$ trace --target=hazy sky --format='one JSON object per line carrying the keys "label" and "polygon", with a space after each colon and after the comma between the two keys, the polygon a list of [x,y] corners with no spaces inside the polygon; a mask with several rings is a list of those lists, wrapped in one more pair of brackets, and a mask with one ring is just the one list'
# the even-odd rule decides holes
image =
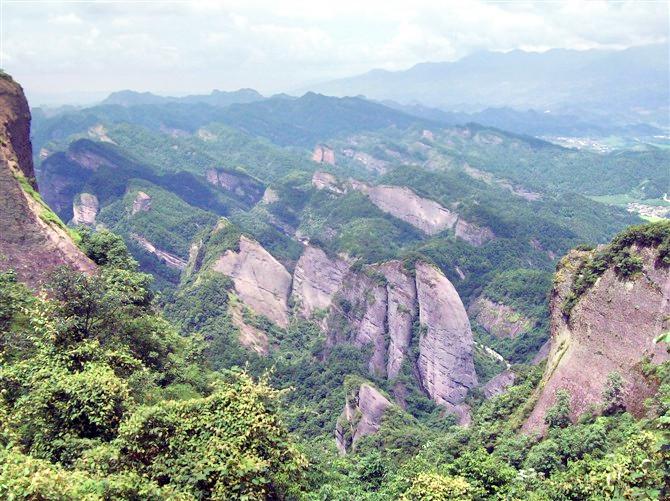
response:
{"label": "hazy sky", "polygon": [[321,0],[61,1],[1,0],[1,66],[22,83],[33,103],[93,100],[110,91],[128,88],[175,95],[252,87],[266,94],[294,90],[308,83],[357,74],[373,68],[403,69],[419,62],[455,60],[476,50],[545,50],[551,48],[620,48],[668,40],[668,2],[629,1],[506,2],[426,0]]}

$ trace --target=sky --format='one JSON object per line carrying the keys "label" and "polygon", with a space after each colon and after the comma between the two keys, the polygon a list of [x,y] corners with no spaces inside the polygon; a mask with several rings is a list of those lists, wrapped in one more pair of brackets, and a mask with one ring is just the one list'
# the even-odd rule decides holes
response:
{"label": "sky", "polygon": [[100,99],[113,90],[130,89],[172,96],[251,87],[267,95],[279,92],[293,92],[312,83],[359,74],[377,67],[397,71],[425,61],[452,61],[479,50],[507,51],[514,49],[542,51],[554,48],[586,49],[597,48],[623,49],[632,46],[667,41],[669,26],[668,2],[623,1],[512,2],[428,0],[322,0],[62,1],[0,0],[0,66],[22,84],[32,104],[88,103]]}

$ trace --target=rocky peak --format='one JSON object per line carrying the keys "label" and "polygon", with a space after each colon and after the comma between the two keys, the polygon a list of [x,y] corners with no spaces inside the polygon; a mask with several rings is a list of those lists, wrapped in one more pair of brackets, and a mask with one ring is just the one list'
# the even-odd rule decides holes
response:
{"label": "rocky peak", "polygon": [[[463,422],[467,421],[467,410],[462,404],[469,390],[477,384],[473,359],[473,338],[466,312],[454,287],[438,269],[425,263],[416,263],[415,272],[410,272],[399,260],[366,267],[361,270],[346,269],[319,253],[319,259],[310,258],[311,263],[319,267],[321,276],[337,277],[329,280],[317,279],[317,273],[307,273],[302,263],[296,269],[296,275],[300,277],[294,280],[294,291],[310,291],[311,295],[302,293],[302,297],[318,297],[321,307],[331,306],[325,322],[329,345],[348,342],[362,347],[369,346],[372,351],[369,366],[371,374],[392,380],[398,376],[403,365],[411,354],[409,349],[414,336],[418,336],[418,358],[411,361],[420,386],[437,403],[456,413]],[[415,332],[414,324],[421,323],[421,332]],[[313,298],[310,304],[317,304]]]}
{"label": "rocky peak", "polygon": [[3,149],[8,156],[12,156],[15,161],[12,167],[17,168],[21,171],[25,179],[36,189],[32,152],[32,147],[30,139],[30,126],[31,118],[29,106],[20,85],[15,82],[8,75],[0,74],[0,134],[3,140]]}
{"label": "rocky peak", "polygon": [[[600,404],[604,386],[610,372],[618,372],[624,381],[624,399],[627,410],[637,416],[644,412],[643,401],[654,392],[653,384],[646,380],[638,369],[640,362],[646,357],[656,364],[670,358],[664,346],[654,343],[654,338],[670,328],[670,269],[660,256],[662,245],[647,242],[645,246],[633,243],[623,247],[631,253],[634,273],[623,276],[611,262],[605,270],[589,287],[575,285],[584,283],[589,263],[612,247],[588,252],[573,251],[560,261],[550,302],[551,322],[551,345],[544,377],[537,398],[537,402],[523,429],[528,431],[545,429],[544,418],[548,409],[554,404],[556,392],[562,388],[571,394],[572,419],[576,419],[592,406]],[[656,232],[670,247],[670,226],[667,222],[631,228],[623,238],[617,237],[616,241],[635,241],[635,232]],[[565,305],[573,305],[570,310]]]}

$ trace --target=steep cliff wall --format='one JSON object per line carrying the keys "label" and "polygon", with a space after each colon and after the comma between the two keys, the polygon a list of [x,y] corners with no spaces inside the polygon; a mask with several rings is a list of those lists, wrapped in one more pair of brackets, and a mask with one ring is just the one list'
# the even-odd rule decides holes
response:
{"label": "steep cliff wall", "polygon": [[447,278],[437,269],[425,263],[418,262],[416,266],[416,282],[420,322],[424,329],[419,341],[419,355],[418,366],[423,386],[436,403],[452,408],[460,415],[462,410],[458,407],[465,398],[469,389],[477,385],[473,359],[473,341],[469,320],[459,295]]}
{"label": "steep cliff wall", "polygon": [[288,326],[288,300],[291,283],[291,276],[285,268],[269,253],[258,243],[242,235],[239,240],[239,251],[227,250],[224,254],[220,255],[213,265],[212,269],[232,278],[237,293],[242,301],[257,313],[263,315],[281,327]]}
{"label": "steep cliff wall", "polygon": [[[670,270],[661,255],[663,246],[641,239],[642,244],[634,243],[628,246],[608,263],[606,259],[597,279],[588,280],[589,274],[598,267],[588,267],[600,255],[607,255],[607,249],[589,252],[573,251],[560,262],[551,301],[551,346],[546,370],[536,404],[524,427],[528,431],[543,429],[546,412],[554,404],[556,392],[560,389],[566,389],[571,395],[572,418],[576,419],[591,406],[600,404],[607,376],[613,372],[618,372],[624,380],[624,400],[628,411],[638,415],[643,414],[643,401],[655,390],[642,374],[640,368],[641,361],[646,357],[657,363],[670,358],[665,347],[654,343],[654,338],[670,328]],[[665,246],[670,248],[670,222],[647,226],[647,233],[665,234]]]}
{"label": "steep cliff wall", "polygon": [[324,251],[316,247],[308,245],[299,259],[296,265],[293,276],[292,297],[299,313],[307,319],[321,310],[326,310],[330,307],[334,294],[341,288],[343,280],[349,268],[349,264],[340,259],[328,257]]}
{"label": "steep cliff wall", "polygon": [[77,248],[64,225],[42,200],[36,189],[32,159],[32,150],[29,136],[30,122],[29,109],[21,87],[3,73],[0,77],[0,269],[14,269],[21,280],[33,285],[38,285],[56,265],[67,265],[82,271],[93,271],[94,265]]}
{"label": "steep cliff wall", "polygon": [[[437,268],[422,262],[416,263],[415,272],[409,272],[400,261],[392,261],[354,271],[350,269],[339,281],[343,285],[335,292],[334,284],[329,290],[331,308],[325,323],[329,345],[346,342],[371,349],[369,368],[372,374],[392,380],[398,376],[404,363],[408,361],[417,377],[419,386],[437,403],[456,413],[462,422],[467,422],[467,409],[461,406],[469,390],[477,385],[473,359],[473,339],[467,315],[459,296],[451,283]],[[333,268],[333,261],[323,261],[319,263],[321,271]],[[414,341],[418,347],[418,358],[413,360],[410,347]],[[417,332],[415,325],[421,325]]]}

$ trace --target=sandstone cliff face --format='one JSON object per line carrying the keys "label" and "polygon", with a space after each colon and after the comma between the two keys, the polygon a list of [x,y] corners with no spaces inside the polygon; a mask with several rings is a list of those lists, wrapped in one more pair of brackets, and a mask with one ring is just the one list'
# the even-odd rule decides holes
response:
{"label": "sandstone cliff face", "polygon": [[414,277],[405,271],[401,262],[397,261],[382,264],[380,269],[387,281],[387,323],[389,341],[386,370],[388,379],[393,379],[398,376],[402,365],[407,355],[412,336],[413,322],[417,315],[417,302],[416,283]]}
{"label": "sandstone cliff face", "polygon": [[502,338],[514,338],[532,328],[532,322],[528,319],[509,306],[495,302],[484,296],[481,296],[469,306],[468,312],[472,318],[476,320],[479,325],[487,331],[497,337]]}
{"label": "sandstone cliff face", "polygon": [[332,165],[335,165],[335,153],[332,148],[324,145],[317,145],[314,150],[311,158],[314,162]]}
{"label": "sandstone cliff face", "polygon": [[288,323],[288,300],[291,284],[291,276],[285,268],[269,253],[258,243],[242,235],[239,242],[239,252],[228,250],[216,260],[212,269],[231,277],[236,291],[242,301],[257,313],[263,315],[281,327],[286,327]]}
{"label": "sandstone cliff face", "polygon": [[[446,407],[457,415],[462,422],[467,422],[467,410],[462,404],[469,390],[477,384],[473,359],[473,339],[467,315],[458,294],[446,277],[437,269],[425,263],[417,263],[415,274],[406,270],[400,261],[393,261],[377,265],[372,265],[356,272],[350,270],[342,277],[340,290],[330,295],[331,310],[326,322],[329,345],[346,342],[371,349],[369,368],[371,373],[392,380],[398,376],[404,363],[409,362],[419,379],[418,383],[435,402]],[[414,336],[418,336],[419,357],[412,361],[409,348]],[[414,325],[417,321],[422,325],[421,332],[414,332]]]}
{"label": "sandstone cliff face", "polygon": [[75,247],[68,233],[42,201],[36,191],[32,158],[32,149],[29,136],[30,122],[29,108],[20,86],[5,76],[0,76],[0,269],[14,269],[21,280],[31,285],[39,285],[48,275],[55,266],[66,265],[82,271],[92,271],[95,265]]}
{"label": "sandstone cliff face", "polygon": [[511,369],[507,369],[494,377],[481,387],[485,398],[489,399],[504,393],[509,386],[513,385],[516,378],[515,374]]}
{"label": "sandstone cliff face", "polygon": [[371,185],[352,179],[340,183],[334,175],[324,172],[315,172],[312,179],[312,185],[319,190],[327,190],[335,194],[343,194],[351,190],[356,190],[366,194],[372,203],[377,206],[380,210],[408,223],[429,235],[434,235],[449,229],[454,231],[455,236],[475,246],[480,246],[496,237],[490,228],[480,226],[462,219],[456,212],[446,208],[434,201],[418,195],[408,187],[385,185]]}
{"label": "sandstone cliff face", "polygon": [[670,358],[662,343],[654,344],[654,338],[670,328],[670,270],[659,265],[654,247],[636,249],[644,263],[642,273],[630,280],[620,279],[612,269],[608,269],[581,297],[567,319],[560,309],[572,283],[578,264],[588,253],[574,251],[561,261],[551,301],[551,346],[544,378],[536,405],[524,426],[525,431],[543,430],[545,413],[554,403],[556,390],[565,389],[571,394],[572,418],[576,419],[592,405],[600,405],[603,388],[609,373],[617,371],[624,380],[624,399],[627,409],[638,416],[643,412],[643,401],[654,392],[638,369],[642,357],[650,357],[655,364]]}
{"label": "sandstone cliff face", "polygon": [[453,228],[458,218],[457,214],[443,207],[436,202],[418,196],[411,189],[404,187],[379,185],[367,188],[365,191],[372,202],[382,210],[420,229],[431,236],[447,229]]}
{"label": "sandstone cliff face", "polygon": [[381,426],[383,416],[385,411],[393,405],[388,399],[369,383],[363,383],[351,394],[347,395],[343,412],[338,420],[335,432],[336,444],[340,454],[345,454],[350,450],[355,450],[356,443],[364,436],[376,433]]}
{"label": "sandstone cliff face", "polygon": [[308,245],[299,259],[295,268],[293,278],[292,296],[300,314],[307,318],[311,317],[316,311],[329,309],[334,295],[341,287],[344,277],[349,267],[345,261],[338,259],[330,259],[322,249]]}
{"label": "sandstone cliff face", "polygon": [[73,204],[73,215],[72,224],[79,225],[94,226],[96,222],[96,218],[99,210],[99,203],[98,199],[95,195],[88,193],[81,193],[75,200]]}
{"label": "sandstone cliff face", "polygon": [[439,270],[427,264],[418,262],[416,266],[416,282],[419,310],[419,321],[424,328],[419,341],[420,353],[418,363],[418,368],[424,388],[437,404],[442,404],[460,413],[459,404],[464,400],[469,390],[478,384],[474,368],[473,355],[473,340],[468,318],[460,298],[454,287]]}

